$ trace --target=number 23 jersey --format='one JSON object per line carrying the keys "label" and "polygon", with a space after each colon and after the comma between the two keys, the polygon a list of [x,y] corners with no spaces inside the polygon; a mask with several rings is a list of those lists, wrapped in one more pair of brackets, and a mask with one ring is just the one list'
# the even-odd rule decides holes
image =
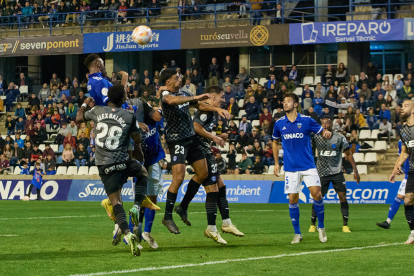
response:
{"label": "number 23 jersey", "polygon": [[123,162],[129,160],[128,148],[130,141],[130,135],[134,132],[139,132],[139,128],[138,123],[135,118],[134,114],[129,111],[122,108],[118,108],[107,106],[96,106],[86,112],[84,116],[86,120],[90,120],[94,121],[96,126],[95,129],[96,137],[95,141],[96,145],[96,150],[95,157],[96,165],[105,165]]}

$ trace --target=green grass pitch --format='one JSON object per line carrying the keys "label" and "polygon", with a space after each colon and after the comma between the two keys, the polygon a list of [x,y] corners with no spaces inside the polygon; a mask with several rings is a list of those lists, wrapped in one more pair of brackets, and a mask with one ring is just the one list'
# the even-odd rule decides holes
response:
{"label": "green grass pitch", "polygon": [[[350,219],[349,223],[352,233],[342,233],[342,219],[339,205],[326,204],[325,223],[328,239],[326,245],[319,242],[317,233],[308,233],[311,209],[309,204],[300,204],[301,217],[300,222],[304,239],[302,243],[295,245],[290,244],[293,237],[293,228],[290,221],[287,205],[277,204],[230,204],[230,213],[232,221],[245,234],[245,238],[238,238],[225,234],[221,235],[228,242],[227,246],[218,245],[202,235],[206,225],[206,217],[203,204],[191,204],[189,210],[189,218],[193,225],[189,227],[183,224],[175,214],[174,218],[181,231],[180,235],[171,235],[161,223],[163,208],[165,204],[161,203],[162,210],[156,216],[152,233],[160,248],[152,251],[144,241],[140,257],[132,257],[128,246],[122,244],[112,247],[111,242],[114,225],[98,202],[34,202],[0,201],[1,214],[0,221],[0,275],[63,275],[86,274],[107,275],[111,272],[125,270],[121,275],[225,275],[387,275],[407,275],[413,271],[410,265],[413,249],[412,245],[402,245],[410,233],[405,219],[403,205],[399,210],[390,230],[379,229],[374,223],[385,220],[388,212],[389,205],[350,205]],[[218,214],[217,225],[221,228],[221,219]],[[220,262],[202,265],[186,266],[184,265]],[[152,268],[144,271],[130,271],[144,268]],[[240,261],[224,262],[219,261],[236,259]],[[259,258],[267,256],[280,256],[277,258]],[[124,203],[127,208],[131,207],[131,203]],[[168,267],[182,265],[186,267]]]}

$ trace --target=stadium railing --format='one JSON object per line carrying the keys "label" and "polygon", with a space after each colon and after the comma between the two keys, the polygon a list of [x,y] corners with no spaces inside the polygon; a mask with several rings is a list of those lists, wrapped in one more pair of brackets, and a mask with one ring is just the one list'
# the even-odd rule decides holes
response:
{"label": "stadium railing", "polygon": [[[48,24],[49,34],[54,35],[53,30],[57,29],[54,25],[68,23],[75,26],[79,21],[79,26],[65,27],[64,29],[80,28],[80,33],[86,33],[99,31],[94,29],[109,25],[114,26],[109,31],[118,31],[119,27],[129,25],[134,28],[137,24],[150,26],[155,29],[180,29],[189,23],[203,23],[204,27],[215,28],[215,27],[252,25],[254,20],[260,18],[254,18],[250,3],[223,3],[197,6],[198,12],[193,11],[194,6],[184,6],[189,12],[179,14],[177,6],[171,7],[127,9],[127,17],[122,17],[122,21],[129,24],[118,25],[117,23],[121,17],[118,16],[119,11],[97,10],[82,12],[27,15],[1,16],[1,34],[8,33],[10,29],[18,31],[18,36],[37,35],[34,33],[28,32],[26,26],[43,25],[36,19],[42,16],[49,16],[48,20],[42,24]],[[276,18],[276,7],[277,1],[254,3],[264,5],[260,8],[262,24],[285,23],[297,23],[329,21],[361,20],[376,19],[386,19],[410,17],[414,17],[414,4],[409,2],[394,3],[390,0],[386,3],[378,4],[369,4],[365,3],[355,4],[353,0],[349,0],[349,5],[329,6],[315,6],[314,1],[306,0],[298,1],[288,0],[283,2],[281,13],[282,17]],[[240,6],[246,6],[246,18],[238,18],[237,14],[245,12],[240,10]],[[186,16],[200,17],[200,20],[183,20]],[[348,10],[348,12],[336,13],[329,13],[329,9],[334,10]],[[76,14],[76,19],[65,20],[68,14]],[[299,2],[305,4],[296,6]]]}

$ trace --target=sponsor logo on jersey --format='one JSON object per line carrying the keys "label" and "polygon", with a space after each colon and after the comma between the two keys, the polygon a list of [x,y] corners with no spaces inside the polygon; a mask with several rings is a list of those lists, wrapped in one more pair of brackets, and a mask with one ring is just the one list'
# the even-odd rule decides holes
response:
{"label": "sponsor logo on jersey", "polygon": [[215,182],[216,180],[216,176],[212,176],[211,179],[212,182]]}
{"label": "sponsor logo on jersey", "polygon": [[297,126],[299,129],[302,127],[302,123],[298,123]]}
{"label": "sponsor logo on jersey", "polygon": [[298,138],[302,138],[304,137],[303,133],[289,133],[291,134],[287,134],[283,135],[283,137],[285,140]]}
{"label": "sponsor logo on jersey", "polygon": [[407,146],[407,147],[412,148],[414,147],[414,140],[410,140],[412,141],[405,142]]}
{"label": "sponsor logo on jersey", "polygon": [[330,156],[336,156],[337,154],[337,152],[335,151],[322,151],[318,154],[321,156],[325,156],[329,157]]}
{"label": "sponsor logo on jersey", "polygon": [[286,126],[285,128],[284,126],[282,130],[286,130]]}
{"label": "sponsor logo on jersey", "polygon": [[174,156],[173,159],[174,162],[178,161],[177,160],[177,156]]}
{"label": "sponsor logo on jersey", "polygon": [[204,122],[207,120],[207,115],[206,114],[202,114],[200,117],[200,120]]}

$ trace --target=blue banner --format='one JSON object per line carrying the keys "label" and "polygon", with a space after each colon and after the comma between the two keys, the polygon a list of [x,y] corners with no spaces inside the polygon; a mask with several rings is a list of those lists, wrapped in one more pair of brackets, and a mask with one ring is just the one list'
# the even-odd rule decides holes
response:
{"label": "blue banner", "polygon": [[131,36],[132,32],[123,32],[101,33],[84,34],[84,53],[116,52],[143,51],[166,50],[175,50],[181,48],[181,30],[174,30],[153,30],[152,41],[146,45],[139,45],[134,43]]}
{"label": "blue banner", "polygon": [[[107,197],[102,181],[98,180],[73,180],[69,193],[68,198],[69,201],[101,201]],[[124,184],[122,191],[122,197],[123,201],[134,201],[132,186],[132,181],[128,179],[128,183]]]}
{"label": "blue banner", "polygon": [[404,18],[404,39],[407,40],[414,40],[414,18]]}
{"label": "blue banner", "polygon": [[[45,180],[42,184],[40,191],[41,200],[65,201],[67,199],[72,180]],[[28,192],[31,180],[2,180],[0,183],[0,200],[22,200]],[[37,193],[36,188],[33,187],[32,192],[30,199],[33,200],[37,199]]]}
{"label": "blue banner", "polygon": [[364,42],[387,41],[396,41],[404,39],[404,19],[394,19],[390,20],[376,20],[354,21],[312,23],[290,24],[289,29],[289,45],[300,44],[314,44],[329,43],[352,42]]}
{"label": "blue banner", "polygon": [[[230,203],[268,203],[272,187],[272,181],[248,181],[250,180],[243,181],[227,180],[223,182],[225,182],[227,194],[227,198]],[[204,203],[206,198],[206,194],[204,188],[201,186],[198,192],[192,202],[197,203]],[[172,181],[164,181],[162,193],[158,197],[158,202],[165,202],[167,194],[168,189]],[[178,192],[177,198],[177,202],[181,202],[187,189],[188,181],[185,181],[180,188]]]}
{"label": "blue banner", "polygon": [[[358,186],[356,182],[346,182],[347,188],[347,199],[349,204],[391,204],[397,194],[401,182],[396,182],[393,184],[389,182],[361,182]],[[284,194],[284,182],[280,181],[274,181],[273,188],[270,196],[269,203],[289,203],[288,198],[286,194]],[[307,187],[302,182],[301,190],[299,197],[299,203],[313,203],[313,200]],[[339,203],[338,197],[332,186],[331,186],[324,198],[324,202],[328,204],[333,203]]]}

